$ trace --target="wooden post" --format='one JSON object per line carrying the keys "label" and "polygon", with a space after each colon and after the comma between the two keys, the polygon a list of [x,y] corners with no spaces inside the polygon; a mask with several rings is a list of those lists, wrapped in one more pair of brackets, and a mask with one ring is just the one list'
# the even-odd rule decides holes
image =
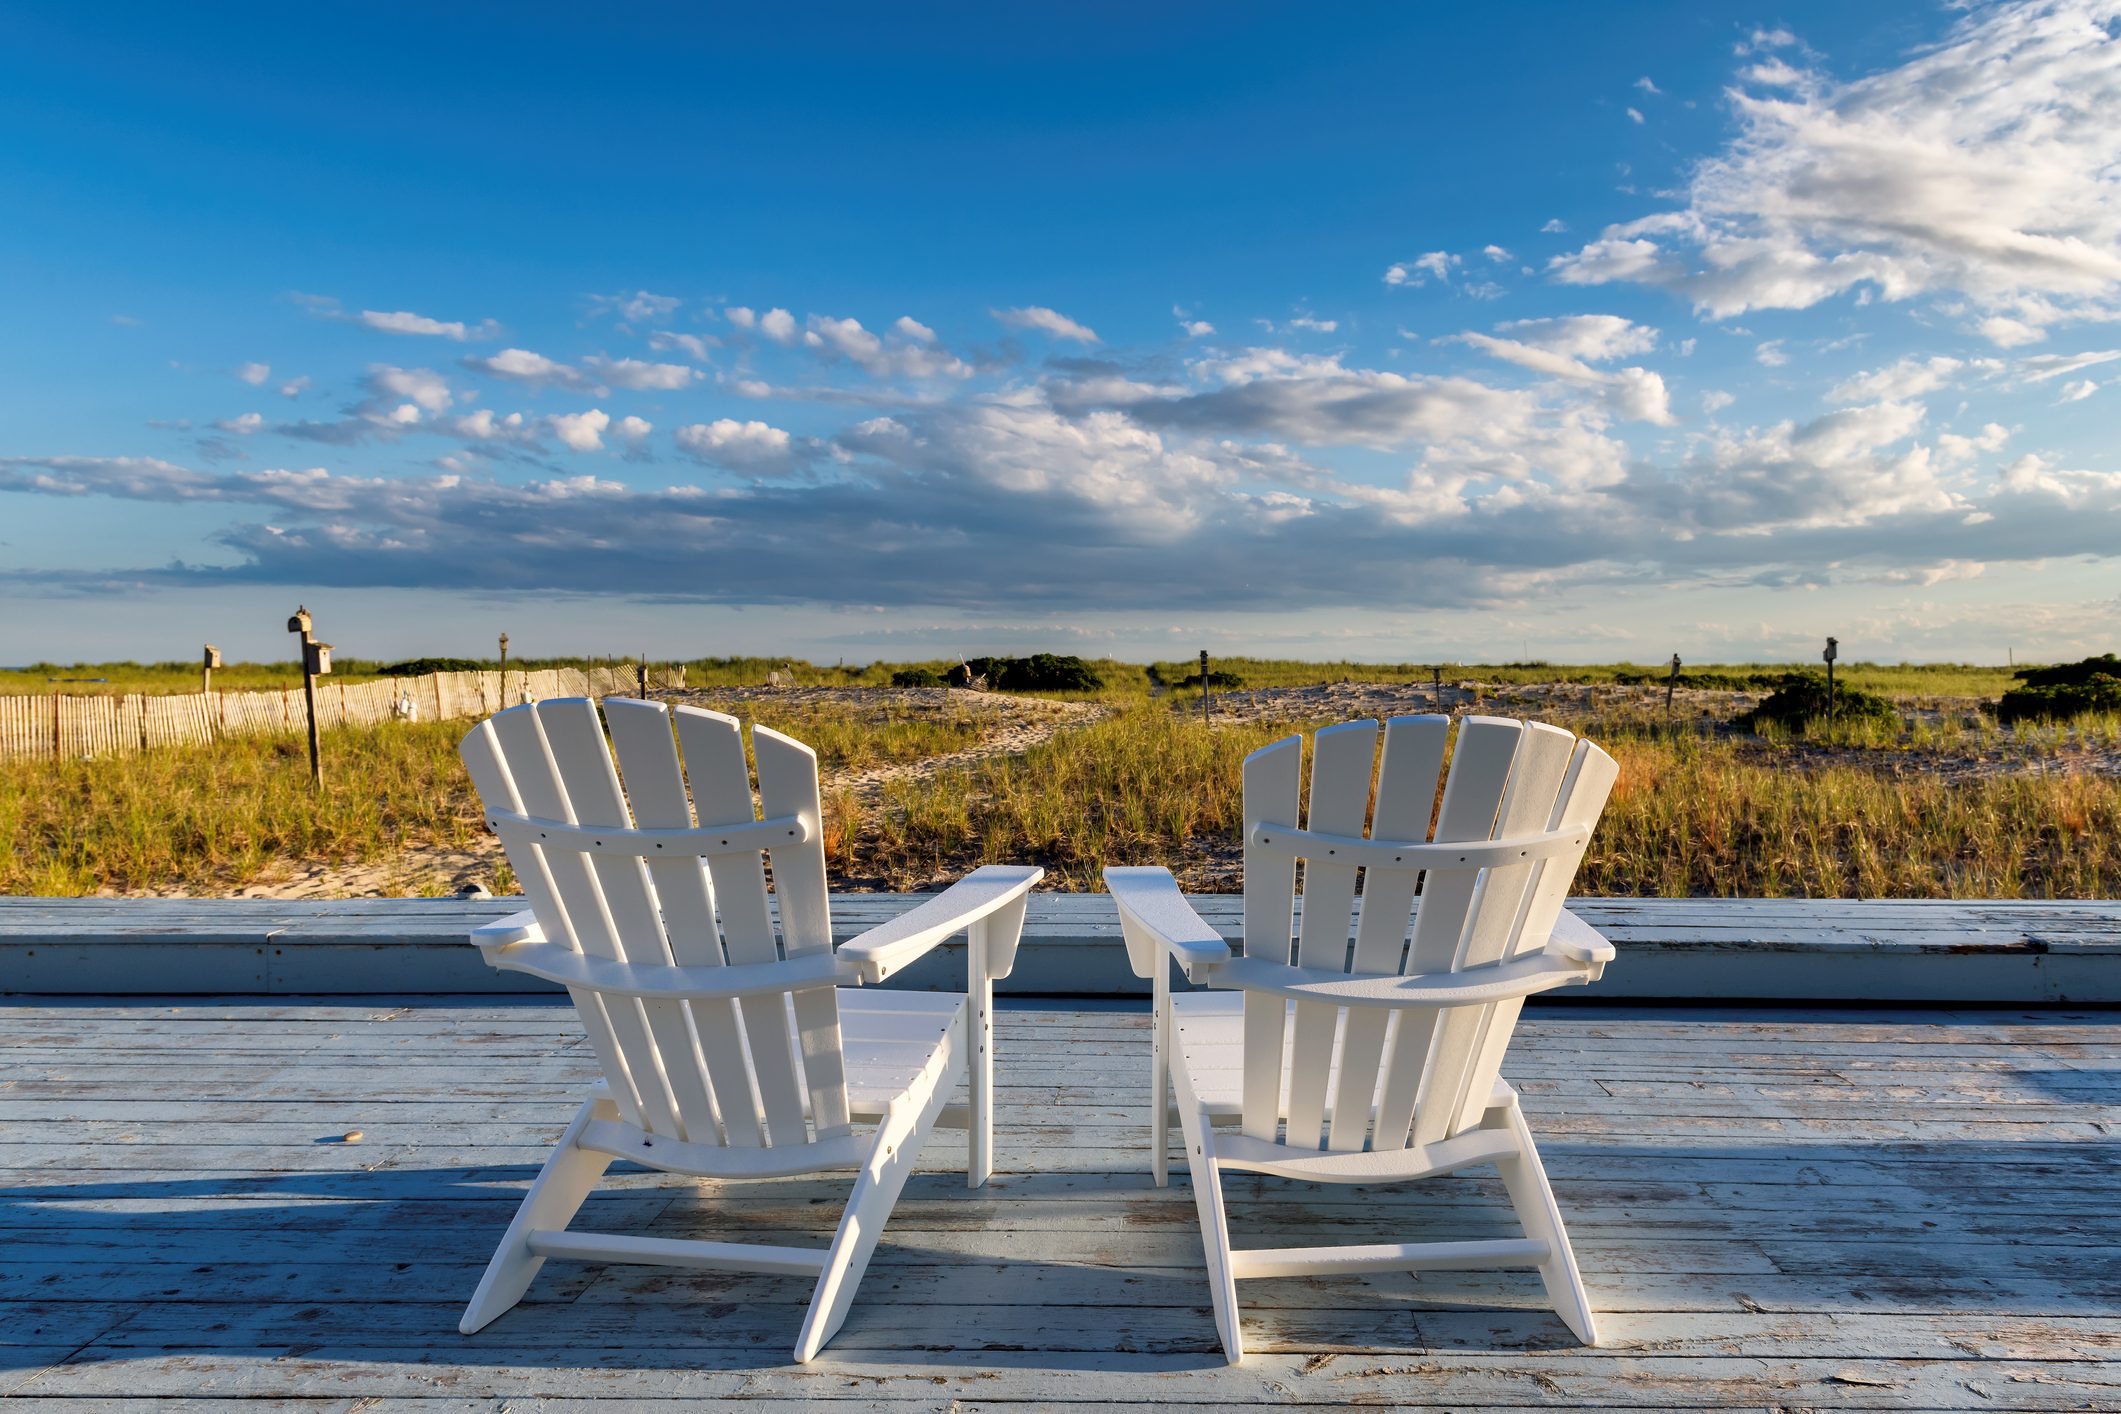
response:
{"label": "wooden post", "polygon": [[1440,665],[1432,665],[1432,696],[1435,708],[1439,713],[1442,709],[1443,701],[1441,694],[1441,672]]}
{"label": "wooden post", "polygon": [[644,701],[647,697],[647,674],[645,654],[644,652],[637,663],[637,696]]}
{"label": "wooden post", "polygon": [[1828,708],[1829,725],[1833,723],[1835,712],[1835,663],[1838,657],[1838,639],[1829,635],[1823,655],[1827,670]]}
{"label": "wooden post", "polygon": [[318,642],[313,637],[311,616],[305,607],[298,606],[296,614],[288,619],[288,631],[300,635],[300,642],[308,741],[314,787],[321,789],[322,782],[318,718],[316,704],[315,679],[318,675],[329,672],[331,645]]}
{"label": "wooden post", "polygon": [[221,655],[216,645],[210,643],[203,645],[202,666],[202,697],[211,693],[211,676],[214,669],[223,665]]}
{"label": "wooden post", "polygon": [[1676,682],[1681,666],[1681,657],[1675,653],[1671,657],[1667,687],[1666,708],[1668,716],[1672,709]]}
{"label": "wooden post", "polygon": [[1204,724],[1211,720],[1211,710],[1209,687],[1209,658],[1206,650],[1200,650],[1199,657],[1202,699],[1201,697],[1202,716]]}
{"label": "wooden post", "polygon": [[504,708],[509,705],[506,678],[509,635],[503,630],[498,636],[500,677],[501,684],[500,688],[501,702]]}

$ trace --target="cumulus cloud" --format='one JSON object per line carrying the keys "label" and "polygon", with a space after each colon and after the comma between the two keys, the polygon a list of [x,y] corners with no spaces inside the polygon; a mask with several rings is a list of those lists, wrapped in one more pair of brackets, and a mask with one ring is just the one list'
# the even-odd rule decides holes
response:
{"label": "cumulus cloud", "polygon": [[261,362],[250,362],[239,365],[234,371],[234,377],[252,386],[261,386],[271,378],[271,365]]}
{"label": "cumulus cloud", "polygon": [[683,452],[708,464],[749,472],[778,472],[788,470],[793,460],[793,440],[788,432],[759,420],[741,421],[725,418],[713,422],[680,427],[675,434],[676,443]]}
{"label": "cumulus cloud", "polygon": [[[889,340],[879,336],[854,319],[814,315],[809,316],[802,338],[804,346],[828,361],[846,360],[876,377],[971,377],[972,368],[937,344],[933,331],[902,317]],[[911,324],[918,333],[910,333],[901,326]]]}
{"label": "cumulus cloud", "polygon": [[603,449],[602,433],[612,424],[609,415],[600,409],[592,409],[578,413],[553,415],[545,419],[554,436],[565,446],[574,452],[589,452]]}
{"label": "cumulus cloud", "polygon": [[774,342],[785,346],[794,343],[798,333],[797,323],[790,311],[778,307],[770,309],[761,314],[747,306],[735,306],[723,309],[724,316],[732,326],[747,332],[754,332]]}
{"label": "cumulus cloud", "polygon": [[256,412],[247,412],[234,418],[217,421],[214,426],[221,431],[239,436],[249,436],[262,428],[265,420],[262,415]]}
{"label": "cumulus cloud", "polygon": [[[1928,294],[1971,304],[1982,332],[2002,346],[2038,341],[2055,324],[2121,317],[2121,128],[2111,117],[2121,105],[2121,12],[2111,0],[2021,0],[1970,9],[1943,41],[1882,72],[1845,82],[1772,53],[1744,68],[1731,96],[1741,132],[1727,150],[1694,170],[1684,207],[1608,228],[1598,240],[1553,261],[1551,271],[1565,283],[1643,282],[1669,287],[1714,319],[1763,308],[1803,308],[1854,290],[1897,301]],[[1789,48],[1772,32],[1744,46],[1748,56]]]}
{"label": "cumulus cloud", "polygon": [[1042,332],[1055,339],[1091,344],[1099,342],[1098,335],[1087,326],[1048,307],[1040,306],[990,310],[995,319],[1006,327],[1017,330]]}
{"label": "cumulus cloud", "polygon": [[1627,420],[1668,426],[1676,421],[1671,411],[1668,391],[1661,375],[1640,366],[1606,371],[1591,367],[1591,363],[1646,352],[1654,347],[1659,332],[1617,316],[1587,315],[1504,323],[1495,336],[1468,330],[1455,339],[1496,358],[1546,376],[1603,389],[1614,412]]}

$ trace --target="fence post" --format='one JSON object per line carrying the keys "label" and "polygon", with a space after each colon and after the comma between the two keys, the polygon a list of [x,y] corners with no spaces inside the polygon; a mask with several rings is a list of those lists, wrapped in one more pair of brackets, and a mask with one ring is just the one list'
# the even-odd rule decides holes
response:
{"label": "fence post", "polygon": [[1835,663],[1838,657],[1838,639],[1829,635],[1822,655],[1826,664],[1828,697],[1828,716],[1830,728],[1833,723],[1835,714]]}
{"label": "fence post", "polygon": [[1671,658],[1667,687],[1666,706],[1667,715],[1672,711],[1674,692],[1681,666],[1681,657],[1675,652]]}
{"label": "fence post", "polygon": [[1199,657],[1202,696],[1201,701],[1203,723],[1209,722],[1212,717],[1212,709],[1210,701],[1209,660],[1207,650],[1200,650]]}

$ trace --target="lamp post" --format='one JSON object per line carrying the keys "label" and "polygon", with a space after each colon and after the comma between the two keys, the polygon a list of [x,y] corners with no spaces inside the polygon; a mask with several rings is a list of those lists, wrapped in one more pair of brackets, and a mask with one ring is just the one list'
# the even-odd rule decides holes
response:
{"label": "lamp post", "polygon": [[305,607],[298,606],[296,613],[287,620],[287,628],[290,633],[300,634],[308,741],[314,787],[321,789],[322,783],[318,722],[315,693],[315,677],[330,673],[331,645],[315,641],[312,632],[313,624],[311,616]]}

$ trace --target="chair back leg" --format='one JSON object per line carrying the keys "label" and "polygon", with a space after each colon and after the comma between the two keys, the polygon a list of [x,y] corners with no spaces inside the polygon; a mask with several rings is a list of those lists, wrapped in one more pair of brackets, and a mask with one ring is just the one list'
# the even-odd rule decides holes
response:
{"label": "chair back leg", "polygon": [[579,1148],[577,1141],[591,1118],[614,1119],[618,1110],[606,1099],[586,1100],[524,1197],[459,1323],[463,1334],[476,1332],[518,1304],[546,1259],[529,1249],[532,1231],[565,1229],[612,1161],[611,1156]]}
{"label": "chair back leg", "polygon": [[1513,1094],[1503,1113],[1503,1122],[1516,1139],[1518,1153],[1498,1161],[1500,1176],[1526,1236],[1546,1243],[1547,1255],[1538,1267],[1549,1301],[1559,1317],[1587,1346],[1597,1346],[1598,1338],[1590,1300],[1582,1278],[1555,1198],[1517,1099]]}

